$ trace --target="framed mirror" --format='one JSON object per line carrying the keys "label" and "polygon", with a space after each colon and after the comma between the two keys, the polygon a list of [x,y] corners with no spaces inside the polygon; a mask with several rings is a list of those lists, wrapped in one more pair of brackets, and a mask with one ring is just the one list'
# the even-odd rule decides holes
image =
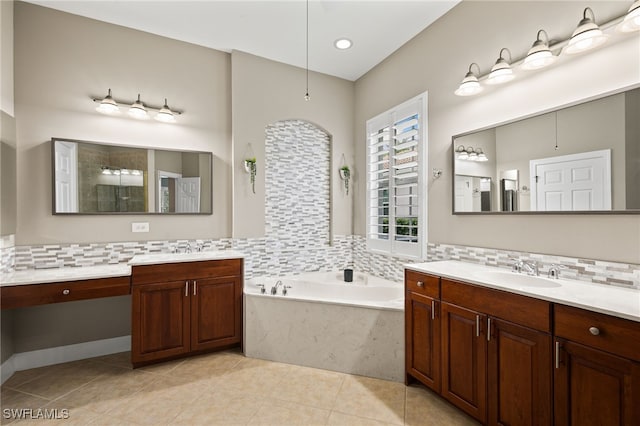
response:
{"label": "framed mirror", "polygon": [[211,152],[163,150],[58,138],[52,138],[53,214],[212,214],[212,166],[213,156]]}
{"label": "framed mirror", "polygon": [[576,213],[640,213],[640,107],[640,88],[634,88],[626,91],[524,119],[460,135],[453,136],[453,214]]}

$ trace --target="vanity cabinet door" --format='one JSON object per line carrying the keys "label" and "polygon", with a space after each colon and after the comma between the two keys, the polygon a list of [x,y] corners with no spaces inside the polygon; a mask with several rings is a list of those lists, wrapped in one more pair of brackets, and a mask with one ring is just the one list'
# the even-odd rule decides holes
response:
{"label": "vanity cabinet door", "polygon": [[487,344],[486,331],[483,326],[487,323],[485,314],[448,303],[441,302],[442,321],[442,396],[452,403],[483,423],[486,423],[487,377]]}
{"label": "vanity cabinet door", "polygon": [[536,425],[544,426],[552,424],[552,340],[551,335],[505,321],[490,317],[490,336],[488,346],[488,425]]}
{"label": "vanity cabinet door", "polygon": [[173,357],[189,352],[190,337],[189,298],[188,292],[189,286],[187,281],[173,281],[164,283],[145,284],[132,287],[132,361],[134,365],[154,360]]}
{"label": "vanity cabinet door", "polygon": [[242,281],[237,277],[227,277],[223,278],[192,280],[191,307],[191,350],[197,351],[233,345],[241,342],[242,332]]}
{"label": "vanity cabinet door", "polygon": [[439,301],[412,291],[407,291],[405,301],[406,362],[407,384],[414,378],[438,393],[440,390],[440,354],[441,350],[440,339],[440,322]]}
{"label": "vanity cabinet door", "polygon": [[554,371],[555,425],[569,425],[630,426],[640,424],[640,365],[636,362],[570,341],[557,338],[556,343],[556,367]]}

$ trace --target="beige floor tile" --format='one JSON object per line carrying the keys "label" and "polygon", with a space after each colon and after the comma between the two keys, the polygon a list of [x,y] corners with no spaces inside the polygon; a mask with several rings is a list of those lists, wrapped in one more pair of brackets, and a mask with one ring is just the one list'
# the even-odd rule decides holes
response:
{"label": "beige floor tile", "polygon": [[18,386],[14,389],[52,400],[58,398],[88,383],[97,377],[115,370],[122,370],[117,367],[110,366],[102,364],[87,362],[74,362],[49,367],[48,371],[34,379]]}
{"label": "beige floor tile", "polygon": [[347,414],[368,418],[392,424],[404,424],[405,396],[405,386],[401,383],[369,378],[358,376],[347,376],[344,381],[332,410]]}
{"label": "beige floor tile", "polygon": [[15,424],[16,417],[20,415],[20,413],[13,411],[6,412],[3,410],[34,410],[42,407],[49,403],[49,400],[36,396],[3,387],[1,393],[1,404],[2,411],[1,424]]}
{"label": "beige floor tile", "polygon": [[206,378],[215,378],[224,374],[238,365],[242,361],[243,357],[234,354],[222,353],[209,354],[185,359],[185,361],[177,366],[171,371],[170,375],[180,377],[188,377],[197,379]]}
{"label": "beige floor tile", "polygon": [[206,393],[210,393],[213,386],[206,386],[210,381],[205,378],[201,379],[196,379],[188,377],[159,376],[144,386],[142,391],[147,397],[162,399],[169,399],[179,401],[183,401],[188,404]]}
{"label": "beige floor tile", "polygon": [[226,351],[156,365],[135,370],[130,368],[128,352],[19,372],[1,387],[2,408],[69,409],[70,418],[66,420],[22,420],[2,419],[2,424],[22,425],[26,424],[143,425],[183,424],[188,425],[230,424],[297,425],[409,425],[422,426],[477,425],[472,419],[433,393],[421,386],[406,387],[399,383],[249,358],[238,351]]}
{"label": "beige floor tile", "polygon": [[116,405],[126,404],[129,397],[139,392],[146,386],[159,379],[157,376],[149,373],[128,370],[119,368],[118,373],[106,374],[95,379],[83,386],[65,395],[48,405],[59,408],[73,409],[80,408],[92,411],[98,413],[105,413],[112,409]]}
{"label": "beige floor tile", "polygon": [[275,396],[282,387],[290,367],[289,365],[248,358],[244,358],[235,367],[224,374],[216,378],[216,385],[220,390],[233,391],[239,391],[247,395],[251,395],[262,397],[273,395]]}
{"label": "beige floor tile", "polygon": [[328,421],[327,426],[384,426],[389,425],[388,423],[366,418],[349,415],[339,412],[333,411],[329,417]]}
{"label": "beige floor tile", "polygon": [[53,416],[46,419],[44,418],[36,418],[29,420],[25,420],[12,423],[12,425],[39,425],[43,426],[56,425],[74,426],[95,425],[95,422],[100,421],[100,414],[86,410],[78,409],[69,410],[65,412],[60,410],[54,411],[54,409],[45,407],[44,410],[48,410],[48,416]]}
{"label": "beige floor tile", "polygon": [[127,399],[125,403],[114,407],[103,415],[119,419],[124,419],[133,423],[143,425],[165,425],[172,424],[175,418],[185,411],[192,408],[193,401],[190,396],[178,397],[173,399],[161,398],[152,393],[142,392],[134,395]]}
{"label": "beige floor tile", "polygon": [[48,371],[48,367],[42,367],[21,371],[17,371],[8,379],[2,385],[2,389],[9,388],[15,388],[21,385],[37,378],[44,374]]}
{"label": "beige floor tile", "polygon": [[406,408],[406,425],[415,426],[455,426],[478,425],[478,423],[431,391],[421,386],[416,385],[407,387]]}
{"label": "beige floor tile", "polygon": [[185,358],[182,359],[172,360],[149,365],[137,368],[137,370],[148,372],[161,375],[170,376],[173,370],[181,364],[185,362]]}
{"label": "beige floor tile", "polygon": [[285,377],[279,390],[275,394],[269,395],[275,398],[308,406],[330,410],[334,404],[341,386],[345,378],[346,374],[311,368],[292,366]]}
{"label": "beige floor tile", "polygon": [[122,352],[93,358],[89,359],[94,362],[99,362],[128,369],[132,369],[131,354],[128,350],[127,352]]}
{"label": "beige floor tile", "polygon": [[269,399],[264,401],[262,406],[248,423],[250,425],[279,426],[294,426],[298,425],[311,426],[317,426],[326,425],[331,411],[283,401]]}
{"label": "beige floor tile", "polygon": [[203,395],[195,401],[192,407],[182,412],[175,420],[175,424],[194,425],[224,424],[227,425],[246,425],[261,407],[263,398],[258,398],[254,396],[248,396],[241,393],[227,392],[222,393],[214,393]]}

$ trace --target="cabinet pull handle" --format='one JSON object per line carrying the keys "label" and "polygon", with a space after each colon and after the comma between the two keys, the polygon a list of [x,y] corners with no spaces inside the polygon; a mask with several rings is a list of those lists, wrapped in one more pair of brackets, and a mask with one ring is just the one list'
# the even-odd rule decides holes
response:
{"label": "cabinet pull handle", "polygon": [[195,279],[193,282],[193,296],[196,296],[197,294],[197,282]]}
{"label": "cabinet pull handle", "polygon": [[64,289],[62,292],[63,295],[68,295],[70,294],[70,290],[68,289]]}
{"label": "cabinet pull handle", "polygon": [[189,285],[189,281],[187,281],[189,280],[185,281],[185,297],[188,297],[188,291]]}
{"label": "cabinet pull handle", "polygon": [[479,337],[480,335],[480,316],[478,315],[476,315],[476,337]]}
{"label": "cabinet pull handle", "polygon": [[558,369],[560,368],[560,347],[561,349],[560,343],[561,342],[557,341],[555,343],[555,368]]}
{"label": "cabinet pull handle", "polygon": [[490,316],[487,320],[487,341],[490,341],[491,339],[491,320]]}
{"label": "cabinet pull handle", "polygon": [[435,318],[435,300],[432,300],[431,305],[431,319],[434,320]]}
{"label": "cabinet pull handle", "polygon": [[417,286],[422,288],[423,286],[424,288],[424,282],[420,281],[418,281],[417,284]]}
{"label": "cabinet pull handle", "polygon": [[589,331],[592,335],[596,336],[600,334],[600,330],[596,327],[591,327],[590,326]]}

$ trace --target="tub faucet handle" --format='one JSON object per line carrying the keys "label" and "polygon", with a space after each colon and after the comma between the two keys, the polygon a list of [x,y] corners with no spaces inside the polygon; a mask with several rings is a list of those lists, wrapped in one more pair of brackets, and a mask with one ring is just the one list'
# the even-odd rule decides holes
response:
{"label": "tub faucet handle", "polygon": [[289,289],[292,287],[290,286],[284,285],[282,291],[283,296],[286,296],[288,292],[288,288]]}
{"label": "tub faucet handle", "polygon": [[271,288],[271,295],[276,295],[277,293],[277,289],[279,285],[283,285],[282,281],[280,280],[278,280],[275,285]]}
{"label": "tub faucet handle", "polygon": [[260,292],[261,294],[265,294],[266,292],[265,285],[263,284],[256,284],[256,287],[260,288]]}

